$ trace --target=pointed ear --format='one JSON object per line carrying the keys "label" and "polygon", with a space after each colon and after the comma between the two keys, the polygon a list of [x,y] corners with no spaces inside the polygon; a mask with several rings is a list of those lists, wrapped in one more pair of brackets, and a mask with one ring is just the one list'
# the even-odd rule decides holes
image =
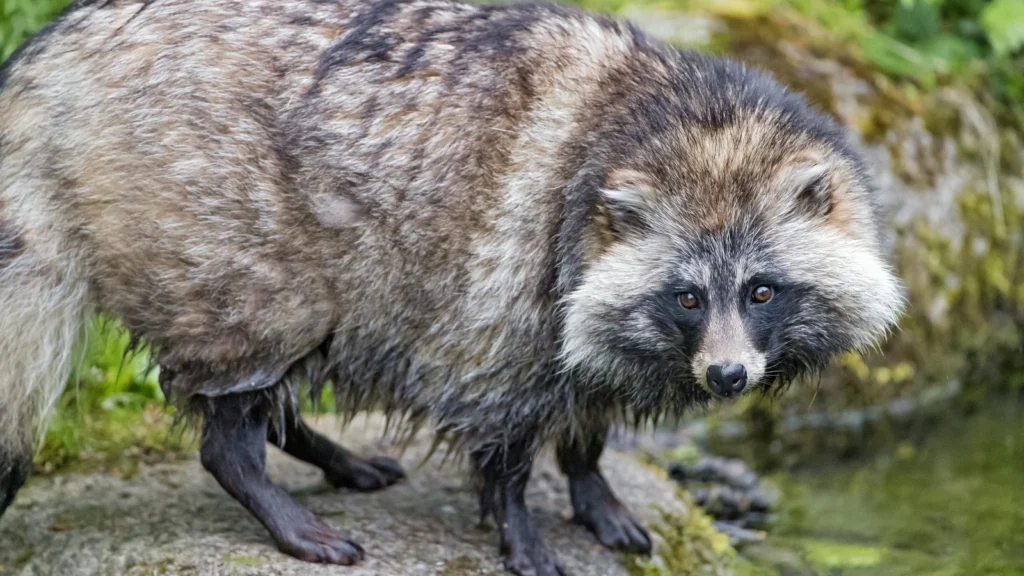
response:
{"label": "pointed ear", "polygon": [[639,229],[645,226],[645,216],[653,201],[656,191],[652,178],[646,174],[632,169],[617,169],[608,173],[603,186],[600,190],[601,198],[613,225],[617,230],[624,231],[631,229]]}
{"label": "pointed ear", "polygon": [[788,198],[788,212],[812,218],[824,218],[829,216],[835,207],[834,184],[828,165],[817,157],[805,154],[791,160],[780,172],[777,184],[784,198]]}

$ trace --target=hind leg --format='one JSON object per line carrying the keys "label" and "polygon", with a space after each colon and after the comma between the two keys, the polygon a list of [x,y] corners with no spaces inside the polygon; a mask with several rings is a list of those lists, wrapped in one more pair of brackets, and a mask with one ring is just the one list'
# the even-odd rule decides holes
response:
{"label": "hind leg", "polygon": [[0,449],[0,517],[13,501],[16,493],[24,484],[31,468],[31,459],[26,455],[29,451],[11,453]]}
{"label": "hind leg", "polygon": [[388,457],[377,457],[369,459],[362,459],[313,430],[303,422],[300,416],[288,409],[279,435],[275,425],[270,426],[268,433],[269,442],[281,447],[288,454],[322,469],[329,484],[337,488],[343,487],[361,491],[372,491],[381,489],[393,484],[404,477],[404,471],[397,461]]}
{"label": "hind leg", "polygon": [[608,427],[604,426],[572,441],[564,441],[558,447],[558,459],[563,472],[568,476],[571,501],[574,509],[574,521],[588,528],[605,547],[634,553],[647,554],[651,552],[651,540],[645,529],[616,497],[599,469],[598,464],[607,437]]}
{"label": "hind leg", "polygon": [[239,394],[207,400],[201,445],[201,460],[204,467],[216,478],[220,485],[265,526],[281,551],[305,561],[349,565],[359,562],[365,555],[362,547],[293,501],[285,491],[271,482],[265,473],[265,455],[269,414],[269,408],[258,394]]}

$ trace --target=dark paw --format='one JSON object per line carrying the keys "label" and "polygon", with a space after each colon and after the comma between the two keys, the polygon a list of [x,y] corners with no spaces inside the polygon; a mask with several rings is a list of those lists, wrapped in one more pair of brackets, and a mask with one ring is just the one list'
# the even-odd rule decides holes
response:
{"label": "dark paw", "polygon": [[506,570],[520,576],[567,576],[566,572],[558,563],[554,555],[544,548],[535,548],[530,551],[513,552],[503,556],[503,564]]}
{"label": "dark paw", "polygon": [[325,471],[325,477],[328,483],[337,488],[347,488],[365,492],[379,490],[394,484],[406,476],[404,470],[396,460],[388,457],[376,457],[366,461],[352,456],[344,462]]}
{"label": "dark paw", "polygon": [[574,521],[587,527],[597,538],[601,544],[611,549],[639,554],[650,554],[652,547],[650,537],[642,525],[618,502],[589,507],[583,511],[576,514]]}
{"label": "dark paw", "polygon": [[311,515],[307,520],[299,524],[288,527],[280,537],[275,538],[278,546],[281,551],[303,561],[319,563],[335,564],[348,566],[356,564],[365,557],[364,549],[356,542],[348,538],[341,532],[331,527],[318,518]]}

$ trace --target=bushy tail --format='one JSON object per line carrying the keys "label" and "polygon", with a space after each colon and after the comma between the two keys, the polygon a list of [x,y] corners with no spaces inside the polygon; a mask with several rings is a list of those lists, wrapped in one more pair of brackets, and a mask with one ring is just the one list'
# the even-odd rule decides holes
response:
{"label": "bushy tail", "polygon": [[[88,312],[88,281],[75,251],[56,238],[53,243],[40,240],[53,234],[32,234],[28,240],[1,211],[5,207],[0,202],[0,485],[4,476],[19,472],[11,468],[24,467],[30,459],[33,443],[40,440],[51,412],[69,377],[73,364],[76,340],[83,334]],[[33,239],[42,243],[34,248],[31,243]]]}

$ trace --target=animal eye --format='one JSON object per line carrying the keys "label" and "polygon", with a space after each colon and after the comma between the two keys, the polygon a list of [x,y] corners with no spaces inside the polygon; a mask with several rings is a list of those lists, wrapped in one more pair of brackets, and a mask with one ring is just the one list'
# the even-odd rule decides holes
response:
{"label": "animal eye", "polygon": [[685,309],[691,310],[696,308],[699,306],[699,302],[696,296],[691,292],[685,292],[679,294],[679,301],[681,306]]}
{"label": "animal eye", "polygon": [[751,295],[751,299],[753,303],[762,304],[769,302],[773,298],[774,292],[772,288],[768,286],[762,285],[754,289]]}

